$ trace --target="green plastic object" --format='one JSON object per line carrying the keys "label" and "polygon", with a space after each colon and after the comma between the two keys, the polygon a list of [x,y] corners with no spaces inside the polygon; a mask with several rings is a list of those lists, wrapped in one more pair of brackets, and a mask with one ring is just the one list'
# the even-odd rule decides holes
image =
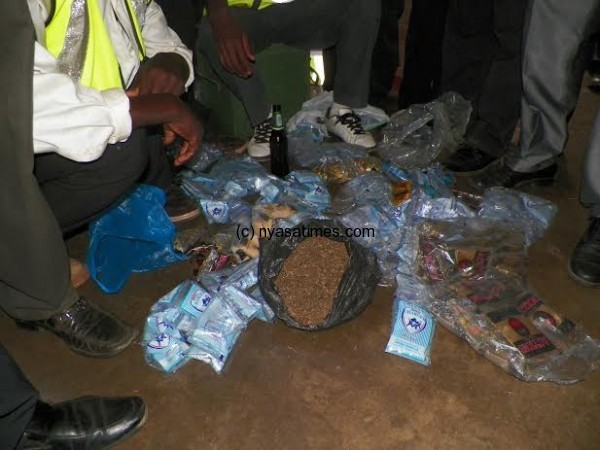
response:
{"label": "green plastic object", "polygon": [[[266,85],[270,104],[281,104],[285,121],[299,110],[304,102],[309,98],[310,64],[310,52],[293,48],[279,44],[275,44],[257,54],[256,70],[262,77]],[[218,135],[245,139],[251,137],[253,131],[251,127],[245,110],[242,104],[221,81],[211,67],[208,61],[203,55],[199,55],[197,65],[200,77],[197,78],[197,96],[203,104],[212,110],[210,115],[209,126],[217,131]]]}

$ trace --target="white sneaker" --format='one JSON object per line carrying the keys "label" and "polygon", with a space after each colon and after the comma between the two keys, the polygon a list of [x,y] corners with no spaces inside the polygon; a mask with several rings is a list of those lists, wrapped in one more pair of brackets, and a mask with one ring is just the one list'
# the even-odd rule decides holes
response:
{"label": "white sneaker", "polygon": [[258,125],[255,129],[253,136],[249,142],[247,151],[250,156],[254,158],[265,158],[270,156],[270,139],[272,130],[271,119],[269,118]]}
{"label": "white sneaker", "polygon": [[347,108],[339,108],[336,114],[331,115],[331,110],[327,111],[326,124],[329,131],[342,139],[346,143],[357,145],[367,148],[375,147],[376,143],[372,135],[363,129],[360,117],[351,109]]}

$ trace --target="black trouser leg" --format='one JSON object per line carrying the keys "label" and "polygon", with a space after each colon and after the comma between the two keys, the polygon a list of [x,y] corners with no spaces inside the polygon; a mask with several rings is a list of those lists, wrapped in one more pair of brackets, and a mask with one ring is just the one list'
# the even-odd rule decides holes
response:
{"label": "black trouser leg", "polygon": [[399,22],[404,10],[404,0],[382,0],[381,5],[382,9],[378,35],[373,51],[370,78],[370,86],[369,103],[375,106],[382,107],[392,86],[393,81],[399,62]]}
{"label": "black trouser leg", "polygon": [[85,225],[98,216],[130,191],[138,181],[155,185],[166,190],[172,181],[167,157],[161,144],[159,135],[149,135],[143,128],[134,131],[126,142],[108,146],[103,154],[98,160],[88,163],[78,163],[55,154],[38,155],[35,159],[35,173],[43,193],[51,207],[64,233],[69,233]]}
{"label": "black trouser leg", "polygon": [[522,92],[521,73],[521,60],[522,38],[527,2],[520,0],[450,0],[444,44],[442,91],[455,91],[472,102],[473,112],[465,140],[471,145],[495,157],[501,157],[507,149],[519,116],[520,97]]}
{"label": "black trouser leg", "polygon": [[0,346],[0,448],[7,449],[13,449],[17,446],[34,412],[39,396],[38,392],[29,382],[22,373],[19,368],[1,344]]}
{"label": "black trouser leg", "polygon": [[414,104],[429,102],[440,95],[440,89],[442,62],[442,44],[445,28],[448,0],[419,0],[413,2],[406,44],[403,78],[398,101],[399,110]]}

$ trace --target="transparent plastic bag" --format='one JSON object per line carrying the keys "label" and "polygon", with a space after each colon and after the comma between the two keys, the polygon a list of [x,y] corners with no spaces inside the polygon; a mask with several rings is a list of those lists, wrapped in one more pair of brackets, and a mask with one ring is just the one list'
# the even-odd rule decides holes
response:
{"label": "transparent plastic bag", "polygon": [[285,177],[277,194],[268,199],[261,199],[258,203],[284,204],[292,207],[299,211],[312,211],[323,212],[329,208],[331,201],[329,191],[321,179],[313,173],[308,171],[293,171]]}
{"label": "transparent plastic bag", "polygon": [[314,128],[301,128],[288,137],[290,167],[296,170],[310,170],[316,173],[326,182],[341,183],[348,181],[360,174],[374,170],[378,170],[380,162],[375,158],[370,157],[367,151],[362,147],[341,142],[323,142],[322,138]]}
{"label": "transparent plastic bag", "polygon": [[375,253],[382,276],[380,280],[380,285],[391,286],[394,282],[394,269],[397,263],[396,251],[404,236],[406,226],[410,223],[412,208],[410,204],[413,189],[411,181],[391,181],[384,175],[380,173],[369,173],[359,176],[342,187],[336,194],[332,202],[332,211],[340,215],[339,220],[347,228],[355,231],[352,239]]}
{"label": "transparent plastic bag", "polygon": [[337,191],[332,203],[332,210],[338,213],[342,213],[350,211],[354,208],[367,205],[378,206],[385,206],[390,205],[391,199],[391,182],[381,173],[372,172],[358,176],[344,185]]}
{"label": "transparent plastic bag", "polygon": [[[454,180],[440,165],[436,164],[421,170],[406,171],[386,161],[382,166],[383,173],[375,172],[360,175],[340,188],[336,193],[332,202],[332,211],[340,216],[340,220],[347,228],[371,231],[371,234],[363,234],[353,237],[356,241],[375,252],[382,275],[379,285],[392,286],[397,272],[412,273],[411,267],[415,259],[416,245],[411,242],[416,239],[415,219],[421,219],[422,210],[428,206],[426,202],[433,202],[438,195],[452,195],[451,188]],[[446,202],[438,205],[429,205],[430,217],[447,218],[453,211]]]}
{"label": "transparent plastic bag", "polygon": [[390,118],[390,123],[383,128],[382,139],[377,148],[377,153],[383,160],[391,162],[404,169],[422,168],[427,166],[439,156],[442,151],[448,152],[457,148],[465,132],[471,112],[471,105],[458,94],[454,93],[446,93],[438,99],[426,104],[414,105],[405,110],[396,113]]}
{"label": "transparent plastic bag", "polygon": [[333,103],[333,91],[326,91],[304,102],[300,110],[293,115],[288,121],[286,126],[288,134],[294,133],[296,131],[300,128],[309,126],[318,129],[322,136],[328,136],[328,131],[325,125],[324,120],[327,110]]}
{"label": "transparent plastic bag", "polygon": [[515,228],[524,234],[526,244],[529,246],[541,237],[549,226],[557,212],[557,207],[552,203],[544,199],[510,189],[495,187],[486,190],[479,206],[478,215],[483,218],[499,220],[505,226]]}
{"label": "transparent plastic bag", "polygon": [[223,157],[223,152],[217,145],[204,141],[192,159],[185,164],[185,167],[192,171],[197,173],[206,171],[211,166]]}
{"label": "transparent plastic bag", "polygon": [[[208,220],[223,223],[228,221],[229,210],[244,198],[252,195],[267,196],[273,184],[280,184],[281,180],[270,174],[259,164],[249,158],[241,158],[230,160],[222,160],[207,174],[198,174],[184,179],[183,186],[188,195],[200,202],[204,202],[210,206],[203,208]],[[219,215],[208,213],[214,205],[226,209]]]}
{"label": "transparent plastic bag", "polygon": [[287,204],[299,211],[313,211],[322,212],[330,207],[330,195],[323,181],[313,173],[306,171],[296,171],[289,174],[283,180],[266,172],[263,166],[247,157],[220,161],[208,174],[200,174],[183,179],[183,187],[187,194],[198,202],[205,217],[210,224],[221,224],[236,223],[248,228],[252,224],[253,208],[258,205],[277,204]]}
{"label": "transparent plastic bag", "polygon": [[550,381],[562,384],[568,384],[583,380],[600,368],[600,342],[590,337],[584,329],[559,313],[540,298],[519,278],[505,276],[501,274],[491,274],[487,279],[476,281],[462,279],[433,286],[429,298],[423,303],[443,325],[464,339],[479,353],[513,375],[525,381]]}
{"label": "transparent plastic bag", "polygon": [[421,201],[428,199],[434,199],[444,197],[453,197],[453,188],[455,181],[453,174],[445,169],[439,164],[435,163],[423,169],[405,170],[388,161],[382,163],[381,170],[388,178],[394,182],[411,182],[414,189],[413,196],[417,198]]}
{"label": "transparent plastic bag", "polygon": [[335,162],[331,161],[327,161],[318,166],[313,168],[313,171],[326,182],[335,183],[344,183],[351,180],[357,176],[377,170],[379,170],[380,162],[378,159],[371,157],[365,157],[363,158],[359,158],[342,160]]}
{"label": "transparent plastic bag", "polygon": [[438,283],[459,278],[467,280],[479,280],[488,277],[490,273],[502,273],[524,278],[526,266],[526,254],[522,234],[510,228],[504,227],[497,221],[475,218],[461,219],[445,221],[426,221],[419,226],[419,240],[416,273],[421,279],[428,283]]}

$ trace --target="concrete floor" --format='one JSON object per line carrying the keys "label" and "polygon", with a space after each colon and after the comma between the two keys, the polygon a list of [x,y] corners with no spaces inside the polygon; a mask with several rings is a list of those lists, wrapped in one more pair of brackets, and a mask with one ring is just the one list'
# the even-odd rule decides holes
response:
{"label": "concrete floor", "polygon": [[[87,394],[118,395],[141,394],[150,409],[146,427],[119,448],[129,449],[319,449],[478,448],[543,449],[600,448],[600,373],[585,382],[565,387],[548,383],[530,384],[519,381],[476,354],[467,344],[439,326],[432,354],[432,366],[427,368],[383,352],[390,331],[391,291],[382,289],[364,314],[352,322],[330,331],[314,334],[290,330],[280,323],[272,326],[255,321],[243,335],[224,375],[215,375],[208,366],[194,360],[170,377],[147,366],[140,346],[136,344],[119,356],[108,360],[89,360],[69,352],[59,340],[44,332],[36,333],[17,329],[11,321],[1,317],[0,338],[45,398],[54,401]],[[530,281],[540,294],[571,318],[584,324],[596,338],[600,338],[600,291],[581,287],[570,279],[565,269],[568,256],[586,225],[586,214],[577,201],[579,169],[599,98],[585,91],[572,121],[565,171],[555,188],[535,188],[532,192],[555,201],[560,207],[558,217],[546,236],[531,250]],[[123,292],[108,298],[90,283],[81,290],[86,296],[142,328],[149,306],[188,275],[190,267],[185,263],[159,272],[134,276]],[[87,239],[83,234],[69,243],[75,256],[81,256]]]}

